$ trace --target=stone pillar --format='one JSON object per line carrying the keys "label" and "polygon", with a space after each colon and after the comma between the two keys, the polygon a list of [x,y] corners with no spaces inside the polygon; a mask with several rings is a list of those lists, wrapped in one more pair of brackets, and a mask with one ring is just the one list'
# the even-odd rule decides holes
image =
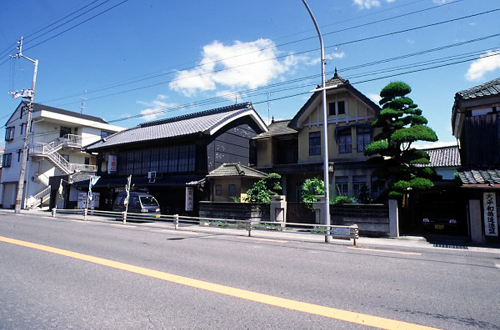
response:
{"label": "stone pillar", "polygon": [[482,225],[481,204],[481,200],[469,200],[469,212],[468,216],[470,224],[470,230],[471,240],[476,243],[485,243],[485,238],[482,232]]}
{"label": "stone pillar", "polygon": [[389,206],[388,204],[389,210],[389,237],[395,237],[395,238],[399,237],[399,219],[398,204],[398,200],[396,199],[389,199]]}
{"label": "stone pillar", "polygon": [[287,209],[286,196],[282,195],[276,195],[278,196],[273,196],[270,205],[270,221],[279,222],[283,224],[286,222],[286,213]]}
{"label": "stone pillar", "polygon": [[322,214],[324,211],[325,196],[321,195],[319,196],[315,196],[316,202],[313,203],[313,208],[315,212],[315,223],[318,224],[324,224],[324,222]]}

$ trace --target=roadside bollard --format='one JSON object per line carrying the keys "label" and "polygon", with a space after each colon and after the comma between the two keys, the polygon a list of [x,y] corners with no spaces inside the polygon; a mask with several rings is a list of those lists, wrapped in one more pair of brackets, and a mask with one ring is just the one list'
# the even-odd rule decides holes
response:
{"label": "roadside bollard", "polygon": [[56,213],[57,207],[53,207],[55,208],[52,208],[52,217],[55,217],[56,215]]}
{"label": "roadside bollard", "polygon": [[250,220],[245,220],[247,221],[247,225],[248,237],[251,237],[252,221]]}
{"label": "roadside bollard", "polygon": [[83,214],[84,215],[84,219],[82,220],[86,221],[87,219],[87,211],[88,211],[85,207]]}
{"label": "roadside bollard", "polygon": [[351,237],[353,237],[353,245],[356,246],[357,244],[357,239],[359,239],[359,228],[357,224],[353,224],[351,227]]}
{"label": "roadside bollard", "polygon": [[126,222],[126,212],[122,212],[122,221],[124,225]]}
{"label": "roadside bollard", "polygon": [[178,228],[179,220],[179,216],[180,215],[176,214],[174,216],[174,227],[177,231]]}

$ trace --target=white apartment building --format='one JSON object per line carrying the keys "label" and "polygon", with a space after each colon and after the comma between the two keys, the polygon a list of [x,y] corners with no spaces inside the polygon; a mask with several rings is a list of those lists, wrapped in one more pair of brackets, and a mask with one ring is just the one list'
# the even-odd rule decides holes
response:
{"label": "white apartment building", "polygon": [[[29,134],[29,150],[26,168],[22,208],[28,208],[38,206],[44,199],[48,199],[50,194],[49,177],[79,173],[85,173],[92,174],[96,172],[96,157],[81,151],[82,146],[88,145],[125,128],[109,124],[102,119],[97,117],[34,103],[33,108],[31,128]],[[21,166],[27,114],[27,101],[22,101],[8,120],[5,126],[5,147],[3,157],[2,172],[0,192],[0,202],[3,208],[14,208]]]}

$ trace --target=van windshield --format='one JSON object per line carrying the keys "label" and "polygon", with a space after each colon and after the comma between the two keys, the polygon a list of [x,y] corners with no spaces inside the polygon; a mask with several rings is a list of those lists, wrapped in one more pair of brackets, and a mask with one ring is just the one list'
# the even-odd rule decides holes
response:
{"label": "van windshield", "polygon": [[158,206],[158,202],[156,200],[153,196],[143,196],[139,198],[143,206]]}

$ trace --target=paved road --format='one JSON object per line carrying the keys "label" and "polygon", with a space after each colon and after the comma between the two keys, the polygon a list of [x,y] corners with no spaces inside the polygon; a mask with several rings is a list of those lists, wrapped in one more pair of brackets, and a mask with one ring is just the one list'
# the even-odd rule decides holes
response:
{"label": "paved road", "polygon": [[498,253],[463,250],[404,248],[357,248],[344,244],[330,244],[284,240],[273,238],[250,238],[242,236],[186,231],[181,232],[155,227],[105,222],[84,221],[0,213],[0,329],[367,329],[371,328],[400,329],[425,329],[421,326],[442,329],[500,329],[500,261]]}

